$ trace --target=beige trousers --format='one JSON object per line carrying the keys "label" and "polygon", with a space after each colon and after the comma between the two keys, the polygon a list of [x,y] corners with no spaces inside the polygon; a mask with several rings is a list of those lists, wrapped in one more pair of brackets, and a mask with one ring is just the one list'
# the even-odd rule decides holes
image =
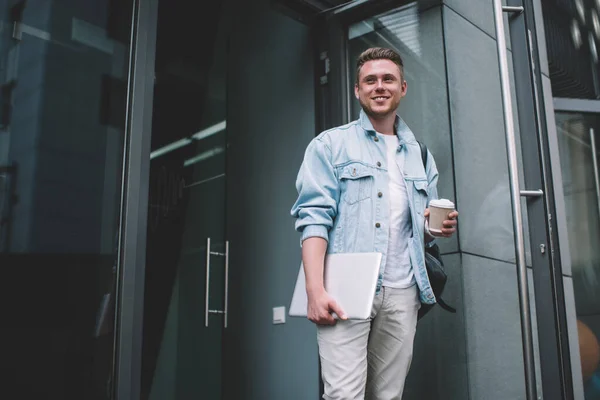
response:
{"label": "beige trousers", "polygon": [[383,288],[375,298],[370,321],[338,321],[334,326],[318,326],[317,333],[324,389],[324,400],[401,400],[405,379],[410,367],[413,351],[413,344],[420,302],[416,285],[405,289]]}

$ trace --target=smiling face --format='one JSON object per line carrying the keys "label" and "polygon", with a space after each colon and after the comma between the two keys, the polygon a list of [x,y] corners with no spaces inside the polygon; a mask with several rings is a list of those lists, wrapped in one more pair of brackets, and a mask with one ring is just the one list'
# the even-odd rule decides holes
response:
{"label": "smiling face", "polygon": [[401,99],[406,95],[407,89],[407,85],[397,64],[390,60],[386,59],[379,59],[365,62],[361,67],[359,72],[358,81],[355,86],[355,95],[367,115],[375,119],[382,119],[395,114]]}

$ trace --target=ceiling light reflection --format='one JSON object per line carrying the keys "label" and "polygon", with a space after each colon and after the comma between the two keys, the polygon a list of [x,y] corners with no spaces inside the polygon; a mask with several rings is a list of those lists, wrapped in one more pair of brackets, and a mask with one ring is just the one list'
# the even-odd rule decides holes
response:
{"label": "ceiling light reflection", "polygon": [[576,6],[577,12],[582,22],[585,22],[585,11],[584,7],[583,0],[575,0],[575,4]]}
{"label": "ceiling light reflection", "polygon": [[600,40],[600,19],[596,10],[592,10],[592,19],[593,29],[596,36],[596,38]]}
{"label": "ceiling light reflection", "polygon": [[225,151],[225,147],[219,146],[205,152],[201,153],[196,156],[184,161],[184,167],[186,167],[205,160],[212,157],[222,153]]}
{"label": "ceiling light reflection", "polygon": [[594,63],[598,63],[598,54],[596,45],[594,37],[591,32],[588,37],[589,44],[590,50]]}
{"label": "ceiling light reflection", "polygon": [[195,140],[201,140],[211,136],[220,132],[226,129],[226,120],[223,121],[197,132],[188,138],[183,138],[171,143],[156,150],[151,153],[150,158],[153,159],[185,146],[191,143]]}
{"label": "ceiling light reflection", "polygon": [[571,25],[571,35],[575,48],[578,49],[581,47],[582,43],[582,39],[580,29],[578,24],[576,20],[574,18]]}

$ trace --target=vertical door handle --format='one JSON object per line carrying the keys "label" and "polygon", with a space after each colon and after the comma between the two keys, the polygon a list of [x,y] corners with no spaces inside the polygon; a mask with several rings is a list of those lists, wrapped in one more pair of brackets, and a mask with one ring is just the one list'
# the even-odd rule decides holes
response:
{"label": "vertical door handle", "polygon": [[229,241],[225,241],[225,288],[224,293],[225,291],[224,302],[224,328],[228,328],[228,314],[229,280]]}
{"label": "vertical door handle", "polygon": [[209,308],[210,286],[210,273],[211,239],[207,237],[206,254],[206,266],[205,299],[205,327],[209,327]]}
{"label": "vertical door handle", "polygon": [[502,0],[493,0],[497,50],[501,84],[501,89],[508,161],[511,198],[516,258],[521,327],[523,343],[523,354],[525,375],[526,393],[527,400],[536,400],[535,364],[534,360],[532,327],[525,255],[524,235],[520,199],[521,194],[519,183],[518,165],[511,93],[504,25],[504,12],[523,14],[523,7],[503,7]]}
{"label": "vertical door handle", "polygon": [[[205,327],[209,327],[209,314],[222,314],[224,317],[224,327],[227,328],[228,324],[228,302],[229,280],[229,241],[225,241],[225,253],[215,252],[211,251],[211,239],[207,237],[206,254],[206,278],[205,289]],[[210,292],[210,271],[211,267],[210,264],[211,256],[221,256],[225,258],[225,265],[224,296],[224,310],[214,310],[209,308]]]}

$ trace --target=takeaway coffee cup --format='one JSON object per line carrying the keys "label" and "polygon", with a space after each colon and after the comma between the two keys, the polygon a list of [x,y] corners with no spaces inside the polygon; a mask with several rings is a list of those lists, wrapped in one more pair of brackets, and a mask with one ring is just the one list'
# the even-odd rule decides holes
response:
{"label": "takeaway coffee cup", "polygon": [[439,199],[437,200],[432,200],[429,205],[430,214],[429,217],[429,231],[438,234],[442,234],[443,222],[448,219],[448,214],[454,211],[455,206],[453,202],[449,200],[445,199]]}

